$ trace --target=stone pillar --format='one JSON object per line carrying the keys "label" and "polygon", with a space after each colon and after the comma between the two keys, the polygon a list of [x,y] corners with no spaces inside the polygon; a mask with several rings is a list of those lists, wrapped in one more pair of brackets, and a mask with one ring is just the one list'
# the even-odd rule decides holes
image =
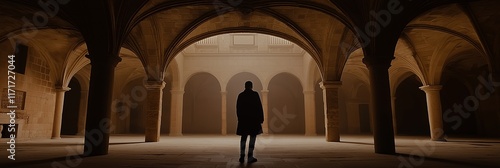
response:
{"label": "stone pillar", "polygon": [[[488,99],[494,99],[490,102],[500,102],[500,66],[496,66],[490,74],[484,74],[486,75],[482,77],[484,80],[480,80],[481,85],[483,85],[483,88],[484,92],[488,93],[493,97],[488,97]],[[500,121],[500,112],[497,111],[500,109],[500,103],[493,103],[497,105],[491,105],[492,109],[494,109],[490,111],[496,111],[496,113],[490,113],[485,115],[488,115],[493,114],[492,117],[496,117],[493,115],[496,114],[497,119],[492,121]],[[500,127],[500,122],[497,122],[495,127]],[[498,61],[492,66],[499,65]],[[484,98],[477,97],[480,99],[478,100],[484,100]],[[493,135],[500,135],[500,133],[496,133]],[[496,132],[494,131],[487,131],[490,132]],[[500,54],[496,56],[500,56]]]}
{"label": "stone pillar", "polygon": [[162,108],[162,103],[163,89],[165,86],[165,82],[161,81],[146,81],[144,84],[147,90],[147,104],[145,108],[146,112],[145,133],[145,142],[158,142],[160,139],[161,120]]}
{"label": "stone pillar", "polygon": [[81,92],[80,103],[80,107],[78,115],[78,130],[77,135],[84,135],[85,131],[85,125],[87,109],[88,95],[88,91],[86,90],[82,90]]}
{"label": "stone pillar", "polygon": [[62,121],[63,109],[64,104],[65,92],[70,90],[70,88],[66,87],[62,87],[58,86],[60,87],[56,87],[56,96],[55,107],[53,124],[52,135],[52,139],[59,139],[62,137],[60,137]]}
{"label": "stone pillar", "polygon": [[223,91],[221,91],[221,101],[222,99],[221,114],[222,114],[221,131],[222,135],[227,135],[227,92]]}
{"label": "stone pillar", "polygon": [[268,96],[269,90],[262,90],[261,93],[261,98],[264,114],[264,122],[262,126],[264,135],[265,134],[269,134],[269,130],[268,113]]}
{"label": "stone pillar", "polygon": [[442,112],[440,95],[440,91],[443,87],[440,85],[426,85],[419,88],[422,90],[426,93],[426,95],[428,114],[429,121],[431,136],[431,140],[436,141],[446,141],[444,137],[443,121],[442,116]]}
{"label": "stone pillar", "polygon": [[391,100],[391,102],[392,116],[394,135],[398,134],[397,133],[397,128],[396,113],[396,97],[392,97]]}
{"label": "stone pillar", "polygon": [[117,54],[110,54],[105,51],[104,52],[97,50],[99,54],[94,56],[95,55],[87,56],[91,61],[91,72],[87,113],[85,129],[84,156],[89,156],[106,155],[108,152],[110,131],[114,129],[111,123],[111,111],[113,90],[114,70],[116,66],[121,59]]}
{"label": "stone pillar", "polygon": [[169,136],[182,136],[182,121],[183,103],[183,97],[184,91],[182,90],[171,90],[171,105],[170,132]]}
{"label": "stone pillar", "polygon": [[338,94],[340,85],[341,87],[341,83],[340,81],[336,81],[334,82],[323,82],[321,83],[321,87],[323,90],[323,95],[325,115],[325,121],[326,141],[329,142],[340,142],[340,137],[339,128],[340,124],[339,113],[339,98]]}
{"label": "stone pillar", "polygon": [[390,86],[388,70],[392,61],[393,57],[389,58],[378,57],[372,56],[371,57],[365,56],[363,62],[367,67],[369,71],[370,84],[371,92],[371,103],[373,111],[373,126],[375,153],[384,154],[395,154],[395,146],[391,104]]}
{"label": "stone pillar", "polygon": [[316,124],[315,105],[315,96],[314,91],[304,91],[304,98],[305,118],[305,135],[308,136],[315,136],[316,134]]}

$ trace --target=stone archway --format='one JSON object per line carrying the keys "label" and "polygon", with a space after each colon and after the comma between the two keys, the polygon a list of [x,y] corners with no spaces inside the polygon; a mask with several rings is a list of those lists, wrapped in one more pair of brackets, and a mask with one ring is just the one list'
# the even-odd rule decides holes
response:
{"label": "stone archway", "polygon": [[185,91],[183,101],[182,133],[186,134],[220,134],[222,129],[221,122],[221,90],[219,82],[214,76],[208,73],[199,73],[192,76],[187,82],[185,86]]}
{"label": "stone archway", "polygon": [[282,73],[277,75],[272,78],[269,84],[269,115],[268,113],[269,132],[273,134],[305,134],[305,121],[304,100],[303,89],[301,84],[299,80],[294,76],[290,74],[286,73]]}
{"label": "stone archway", "polygon": [[79,112],[80,110],[81,86],[79,82],[76,78],[72,78],[69,84],[69,88],[71,88],[72,89],[66,92],[65,93],[63,111],[62,119],[61,134],[62,135],[74,135],[78,134]]}
{"label": "stone archway", "polygon": [[116,124],[118,128],[116,129],[124,131],[122,132],[138,133],[142,134],[145,133],[145,124],[146,116],[145,109],[146,101],[144,101],[146,94],[146,90],[143,85],[143,78],[137,78],[137,79],[130,81],[125,87],[122,92],[132,97],[131,100],[127,100],[127,102],[120,102],[125,104],[122,105],[126,107],[129,113],[130,113],[129,117],[126,117],[122,119],[117,120]]}
{"label": "stone archway", "polygon": [[[472,95],[469,91],[468,86],[464,85],[462,81],[455,78],[449,78],[443,82],[443,88],[441,92],[441,96],[443,112],[443,124],[444,130],[447,135],[456,135],[460,136],[469,135],[477,135],[476,111],[468,112],[464,107],[463,101],[469,96]],[[454,108],[458,107],[458,109],[462,109],[462,112],[458,112],[461,111]],[[449,110],[454,111],[450,113]]]}
{"label": "stone archway", "polygon": [[261,82],[259,78],[255,75],[251,73],[246,72],[242,72],[242,73],[237,74],[230,79],[228,83],[226,88],[227,96],[227,118],[226,116],[227,122],[226,121],[227,129],[227,133],[231,135],[235,133],[236,131],[237,125],[236,106],[236,102],[238,94],[242,92],[244,89],[244,83],[247,81],[252,81],[253,83],[253,90],[259,93],[263,90],[263,87]]}
{"label": "stone archway", "polygon": [[396,133],[399,135],[429,135],[429,124],[425,92],[424,92],[418,88],[423,85],[418,79],[417,75],[413,75],[408,77],[400,83],[396,90],[395,108],[396,126]]}

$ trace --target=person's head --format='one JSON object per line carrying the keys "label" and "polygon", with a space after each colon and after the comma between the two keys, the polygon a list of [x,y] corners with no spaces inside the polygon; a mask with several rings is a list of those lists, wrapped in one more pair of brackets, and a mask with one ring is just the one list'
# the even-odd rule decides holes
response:
{"label": "person's head", "polygon": [[253,83],[251,81],[247,81],[246,83],[245,81],[245,89],[252,89],[253,87]]}

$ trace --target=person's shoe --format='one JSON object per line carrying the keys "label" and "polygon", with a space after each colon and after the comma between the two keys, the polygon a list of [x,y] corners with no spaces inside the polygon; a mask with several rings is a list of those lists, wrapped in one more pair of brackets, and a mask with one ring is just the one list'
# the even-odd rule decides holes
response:
{"label": "person's shoe", "polygon": [[241,163],[244,163],[244,155],[241,155],[239,159],[240,164]]}
{"label": "person's shoe", "polygon": [[248,157],[248,162],[249,164],[257,162],[257,159],[253,157]]}

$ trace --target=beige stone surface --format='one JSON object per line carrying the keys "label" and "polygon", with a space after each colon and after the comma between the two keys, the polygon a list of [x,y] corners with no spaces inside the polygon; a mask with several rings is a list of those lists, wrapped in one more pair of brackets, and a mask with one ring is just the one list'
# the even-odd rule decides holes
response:
{"label": "beige stone surface", "polygon": [[[327,127],[337,129],[343,125],[347,132],[360,132],[357,105],[368,102],[367,98],[372,90],[365,89],[370,83],[368,70],[362,61],[368,48],[365,44],[370,42],[373,51],[390,54],[394,48],[394,58],[389,72],[390,88],[392,103],[396,103],[396,92],[402,81],[415,75],[422,85],[442,85],[454,78],[466,87],[454,91],[470,95],[474,93],[478,78],[492,74],[494,80],[499,81],[500,44],[498,0],[481,0],[457,4],[455,0],[441,0],[398,1],[405,7],[402,13],[391,14],[388,25],[381,25],[381,34],[374,33],[372,38],[364,39],[360,34],[378,26],[381,18],[375,17],[394,1],[384,0],[355,0],[347,1],[325,0],[303,1],[245,1],[235,4],[221,0],[209,1],[184,1],[162,0],[138,1],[117,1],[88,3],[75,0],[68,4],[56,4],[57,13],[49,14],[37,1],[23,0],[1,0],[0,5],[0,58],[13,53],[15,42],[29,46],[26,74],[16,76],[16,89],[26,93],[25,108],[18,111],[19,140],[49,138],[53,132],[58,130],[61,102],[62,95],[56,96],[56,87],[67,87],[72,77],[77,78],[84,91],[88,88],[91,67],[90,62],[85,56],[90,52],[86,45],[116,51],[123,61],[117,65],[113,93],[113,100],[122,99],[124,89],[135,81],[143,79],[162,79],[171,80],[168,92],[172,91],[170,131],[172,135],[182,135],[182,102],[185,84],[191,75],[201,72],[214,73],[223,87],[232,76],[240,72],[253,72],[262,79],[266,91],[266,85],[273,76],[283,72],[290,73],[298,77],[307,92],[320,79],[326,81],[340,81],[351,84],[339,90],[340,96],[327,96],[326,111]],[[232,42],[226,38],[216,42],[221,48],[210,46],[193,49],[199,40],[215,35],[229,36],[229,33],[261,33],[280,37],[295,43],[292,48],[278,47],[261,48],[253,46],[240,48],[221,44]],[[480,136],[500,136],[499,92],[490,90],[491,98],[481,101],[475,117],[476,133]],[[228,59],[228,54],[254,54],[240,50],[268,54],[266,58],[239,56],[239,59]],[[440,104],[429,103],[430,120],[439,119]],[[159,125],[160,114],[155,102],[148,119],[155,121],[154,126]],[[44,25],[32,25],[34,14],[49,15]],[[78,126],[81,132],[84,126],[86,107],[80,107]],[[306,125],[311,135],[313,116],[309,112]],[[210,53],[210,58],[194,54],[190,50]],[[311,110],[313,101],[305,99],[306,110]],[[7,79],[3,68],[0,73],[0,81]],[[393,40],[397,46],[380,47]],[[124,128],[116,132],[127,132],[127,123],[123,122]],[[86,91],[80,104],[86,106]],[[233,72],[224,72],[221,67],[229,67]],[[375,57],[391,57],[375,53],[370,53]],[[6,82],[0,82],[0,90],[6,88]],[[0,61],[0,67],[6,67],[6,61]],[[389,100],[380,106],[388,107]],[[1,114],[5,114],[7,109],[0,109]],[[5,121],[5,115],[1,115],[0,120]],[[393,114],[398,109],[392,106]],[[431,120],[431,127],[437,127]],[[437,98],[438,93],[434,93],[433,98]]]}
{"label": "beige stone surface", "polygon": [[[16,161],[7,160],[5,151],[0,152],[0,162],[1,166],[16,167],[131,167],[137,168],[150,167],[210,167],[214,168],[223,167],[260,167],[264,168],[277,167],[323,167],[327,168],[334,167],[346,168],[367,167],[464,167],[498,167],[500,163],[498,150],[500,149],[500,140],[488,139],[449,138],[449,142],[439,142],[431,141],[426,137],[396,137],[397,155],[373,154],[373,141],[371,136],[345,135],[340,143],[327,143],[322,136],[295,136],[291,135],[271,136],[258,136],[255,151],[255,156],[259,161],[251,165],[245,164],[240,165],[238,161],[239,155],[238,147],[239,143],[239,136],[213,136],[191,135],[180,137],[161,136],[161,142],[153,143],[143,143],[143,136],[137,135],[113,135],[111,139],[109,155],[84,158],[77,156],[82,150],[83,137],[64,137],[58,140],[51,140],[47,139],[32,141],[20,141],[17,145]],[[6,140],[1,140],[3,147]]]}

